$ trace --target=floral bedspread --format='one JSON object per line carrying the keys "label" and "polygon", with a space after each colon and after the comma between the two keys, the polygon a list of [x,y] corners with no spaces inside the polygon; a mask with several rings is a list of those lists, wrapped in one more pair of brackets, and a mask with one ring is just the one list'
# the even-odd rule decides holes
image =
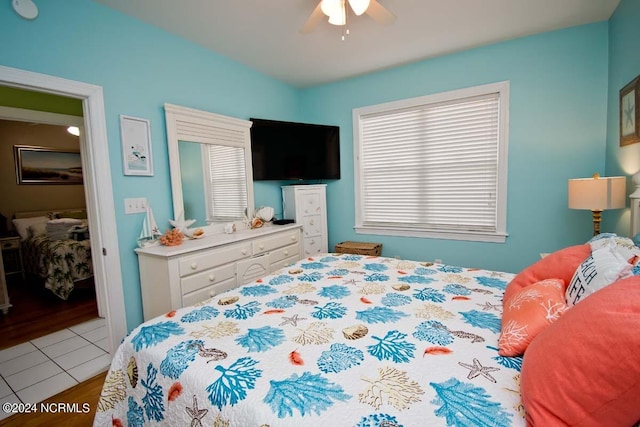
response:
{"label": "floral bedspread", "polygon": [[219,295],[196,306],[186,307],[151,320],[134,329],[118,348],[102,390],[94,425],[239,426],[521,426],[525,424],[519,393],[520,358],[504,358],[496,353],[501,319],[501,296],[512,274],[445,265],[357,255],[329,254],[305,259],[270,276]]}
{"label": "floral bedspread", "polygon": [[90,240],[79,241],[71,240],[51,240],[45,235],[37,235],[23,241],[22,247],[26,270],[45,279],[45,287],[65,301],[74,288],[74,282],[92,277],[93,273],[91,254]]}

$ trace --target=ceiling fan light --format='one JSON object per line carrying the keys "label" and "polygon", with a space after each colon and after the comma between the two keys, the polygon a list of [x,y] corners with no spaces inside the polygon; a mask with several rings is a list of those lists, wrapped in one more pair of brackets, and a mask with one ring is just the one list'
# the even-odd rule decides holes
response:
{"label": "ceiling fan light", "polygon": [[322,0],[320,4],[322,12],[327,16],[331,17],[339,13],[342,0]]}
{"label": "ceiling fan light", "polygon": [[329,18],[328,22],[333,25],[342,26],[346,25],[346,12],[345,5],[344,1],[340,0],[337,9],[333,11]]}
{"label": "ceiling fan light", "polygon": [[348,0],[351,7],[354,13],[358,16],[362,15],[368,8],[370,4],[370,0]]}

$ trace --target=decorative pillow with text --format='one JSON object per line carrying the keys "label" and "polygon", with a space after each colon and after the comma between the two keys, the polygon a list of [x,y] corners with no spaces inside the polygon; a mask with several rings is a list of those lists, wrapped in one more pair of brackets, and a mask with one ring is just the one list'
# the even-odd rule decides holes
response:
{"label": "decorative pillow with text", "polygon": [[633,266],[611,246],[606,245],[594,250],[591,255],[582,262],[575,272],[573,277],[566,290],[565,296],[567,304],[570,308],[586,297],[618,280],[632,275]]}

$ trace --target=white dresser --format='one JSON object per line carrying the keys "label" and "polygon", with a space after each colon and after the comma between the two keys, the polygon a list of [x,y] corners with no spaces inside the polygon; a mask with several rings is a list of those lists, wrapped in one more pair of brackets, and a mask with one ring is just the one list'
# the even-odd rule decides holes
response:
{"label": "white dresser", "polygon": [[144,321],[178,308],[199,302],[273,272],[299,260],[301,251],[300,240],[300,224],[292,224],[280,226],[269,224],[261,228],[253,230],[244,230],[231,234],[216,234],[196,240],[189,240],[178,246],[158,246],[135,249],[138,256],[140,274]]}
{"label": "white dresser", "polygon": [[300,185],[282,186],[284,219],[294,219],[297,223],[302,225],[302,253],[303,257],[328,252],[328,239],[327,222],[326,199],[326,184],[319,184],[315,185]]}

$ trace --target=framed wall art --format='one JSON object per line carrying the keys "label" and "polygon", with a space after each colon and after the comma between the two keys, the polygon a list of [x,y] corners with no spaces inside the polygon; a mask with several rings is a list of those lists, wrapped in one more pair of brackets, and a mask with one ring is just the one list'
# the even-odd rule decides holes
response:
{"label": "framed wall art", "polygon": [[25,184],[74,184],[79,185],[83,184],[82,165],[80,151],[39,146],[14,145],[14,151],[17,183],[20,185]]}
{"label": "framed wall art", "polygon": [[623,87],[620,91],[620,146],[628,145],[640,142],[640,75]]}
{"label": "framed wall art", "polygon": [[151,148],[150,124],[149,120],[129,116],[121,115],[120,118],[124,171],[124,175],[153,176],[153,164]]}

